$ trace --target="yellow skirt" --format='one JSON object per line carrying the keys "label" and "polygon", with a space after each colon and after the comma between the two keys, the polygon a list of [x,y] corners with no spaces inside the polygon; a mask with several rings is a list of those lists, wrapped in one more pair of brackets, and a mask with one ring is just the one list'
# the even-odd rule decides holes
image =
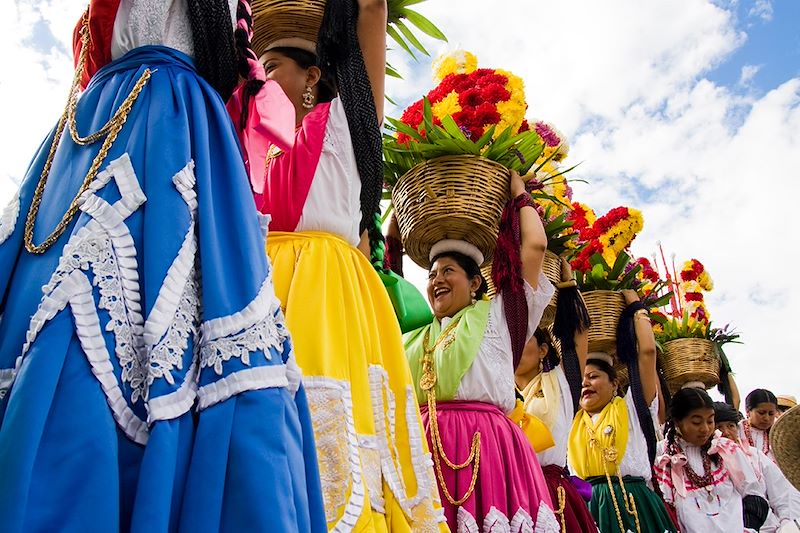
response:
{"label": "yellow skirt", "polygon": [[391,303],[380,279],[364,255],[339,237],[323,232],[270,232],[267,241],[267,252],[272,263],[274,289],[282,304],[310,405],[329,531],[447,531],[443,515],[400,333]]}

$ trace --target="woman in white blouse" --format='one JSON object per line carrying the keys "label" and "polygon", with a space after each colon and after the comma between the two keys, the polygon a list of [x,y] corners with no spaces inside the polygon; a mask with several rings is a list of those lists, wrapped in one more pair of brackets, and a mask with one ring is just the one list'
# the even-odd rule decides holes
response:
{"label": "woman in white blouse", "polygon": [[[515,408],[513,351],[503,296],[499,295],[490,301],[485,299],[486,285],[478,267],[484,263],[483,254],[474,246],[464,241],[444,240],[431,248],[427,294],[435,316],[431,324],[406,334],[405,345],[434,460],[434,464],[448,524],[453,531],[488,531],[494,528],[507,531],[558,531],[547,487],[534,452],[521,429],[506,417]],[[521,237],[520,253],[527,315],[525,339],[530,339],[555,289],[541,272],[546,239],[541,221],[530,202],[521,178],[513,171],[510,191],[519,210]]]}

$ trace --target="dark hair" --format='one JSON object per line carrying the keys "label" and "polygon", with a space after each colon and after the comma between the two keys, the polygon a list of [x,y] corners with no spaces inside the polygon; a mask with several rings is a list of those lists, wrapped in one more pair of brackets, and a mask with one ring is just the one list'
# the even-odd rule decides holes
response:
{"label": "dark hair", "polygon": [[319,102],[329,102],[336,96],[335,83],[326,70],[318,62],[316,54],[300,48],[285,46],[287,47],[273,47],[266,52],[275,52],[292,60],[303,69],[307,69],[313,66],[320,68],[321,76],[317,89]]}
{"label": "dark hair", "polygon": [[538,345],[547,344],[548,348],[547,352],[542,361],[544,371],[548,372],[554,369],[560,362],[560,358],[557,351],[550,334],[548,330],[540,327],[538,327],[534,332],[534,336],[536,339]]}
{"label": "dark hair", "polygon": [[586,366],[591,365],[596,367],[602,372],[606,373],[608,376],[610,381],[616,381],[618,378],[617,373],[613,366],[606,361],[602,359],[592,358],[588,358],[585,364]]}
{"label": "dark hair", "polygon": [[718,424],[724,422],[730,422],[736,424],[741,420],[741,416],[739,412],[730,405],[724,402],[714,402],[715,422]]}
{"label": "dark hair", "polygon": [[335,80],[348,123],[361,184],[360,203],[362,217],[359,224],[359,233],[367,231],[370,247],[370,262],[378,271],[383,269],[385,246],[381,225],[380,206],[384,185],[384,173],[382,155],[382,137],[374,97],[359,42],[357,27],[359,7],[355,0],[327,0],[317,43],[318,65]]}
{"label": "dark hair", "polygon": [[[696,388],[684,388],[679,390],[676,394],[672,396],[672,401],[670,406],[668,419],[665,425],[665,437],[667,444],[667,453],[671,454],[678,453],[675,445],[676,431],[676,426],[674,422],[685,419],[693,410],[705,408],[714,410],[714,402],[705,390]],[[711,438],[701,447],[705,452],[711,447]],[[717,464],[718,456],[715,454],[710,456],[713,461]]]}
{"label": "dark hair", "polygon": [[228,100],[239,82],[239,74],[237,62],[237,54],[230,11],[227,0],[188,0],[188,16],[192,33],[195,66],[198,74],[210,84],[221,96],[224,101]]}
{"label": "dark hair", "polygon": [[778,404],[776,396],[770,391],[766,389],[756,389],[747,394],[745,402],[746,410],[749,411],[755,408],[762,403],[772,403],[777,406]]}
{"label": "dark hair", "polygon": [[447,257],[452,259],[466,272],[467,278],[471,280],[473,277],[478,276],[481,281],[479,288],[475,292],[475,299],[481,300],[488,290],[488,284],[483,276],[479,267],[475,261],[467,255],[454,251],[446,251],[435,256],[431,262],[432,265],[441,258]]}

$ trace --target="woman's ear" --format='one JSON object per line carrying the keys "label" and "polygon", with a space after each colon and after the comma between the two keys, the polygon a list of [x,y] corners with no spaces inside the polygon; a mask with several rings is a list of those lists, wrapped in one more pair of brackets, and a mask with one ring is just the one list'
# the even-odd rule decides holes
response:
{"label": "woman's ear", "polygon": [[321,71],[319,67],[315,66],[312,66],[307,69],[306,85],[311,87],[315,87],[321,79]]}
{"label": "woman's ear", "polygon": [[480,288],[482,283],[482,279],[481,277],[476,275],[472,279],[470,285],[470,291],[473,292],[477,292]]}

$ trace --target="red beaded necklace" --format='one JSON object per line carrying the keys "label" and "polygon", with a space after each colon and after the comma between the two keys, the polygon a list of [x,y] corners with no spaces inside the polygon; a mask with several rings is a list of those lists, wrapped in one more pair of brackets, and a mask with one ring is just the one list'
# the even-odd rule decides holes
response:
{"label": "red beaded necklace", "polygon": [[[748,420],[746,418],[743,422],[743,427],[745,436],[750,446],[756,446],[752,433],[751,426]],[[764,430],[764,442],[762,446],[762,451],[765,455],[769,455],[770,449],[769,432]]]}

